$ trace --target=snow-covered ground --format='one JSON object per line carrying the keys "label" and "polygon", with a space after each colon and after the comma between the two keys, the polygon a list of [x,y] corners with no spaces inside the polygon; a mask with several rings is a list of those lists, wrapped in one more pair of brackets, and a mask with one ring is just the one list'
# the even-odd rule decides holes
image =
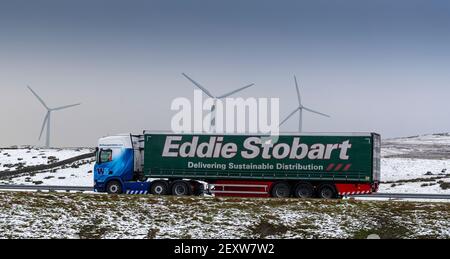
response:
{"label": "snow-covered ground", "polygon": [[388,182],[411,179],[422,178],[428,178],[435,177],[442,174],[446,174],[447,167],[450,171],[450,160],[437,160],[415,159],[387,158],[382,158],[381,169],[382,167],[382,179],[384,182],[388,181]]}
{"label": "snow-covered ground", "polygon": [[379,192],[404,193],[441,193],[450,194],[450,133],[426,135],[384,140],[382,148],[381,174],[382,182]]}
{"label": "snow-covered ground", "polygon": [[[93,175],[92,175],[94,163],[93,159],[86,159],[53,169],[39,172],[26,173],[16,177],[12,177],[8,179],[1,179],[0,183],[5,184],[28,184],[33,185],[37,184],[50,185],[85,186],[93,186]],[[0,149],[0,172],[12,172],[29,166],[44,165],[58,161],[64,160],[85,154],[93,152],[93,149],[85,148],[51,149],[43,149],[27,147],[26,148],[8,149]]]}
{"label": "snow-covered ground", "polygon": [[21,167],[31,166],[45,164],[51,162],[64,160],[70,158],[84,154],[92,152],[92,150],[85,148],[57,149],[43,149],[28,147],[30,148],[4,149],[0,149],[0,171],[14,171]]}
{"label": "snow-covered ground", "polygon": [[[383,140],[381,171],[382,182],[379,192],[406,193],[445,193],[450,194],[450,153],[450,134],[435,134],[412,137]],[[12,178],[8,180],[0,180],[0,183],[23,184],[64,185],[81,186],[93,186],[92,172],[94,163],[92,159],[88,159],[74,167],[70,166],[46,172]],[[83,148],[79,149],[43,149],[23,148],[21,149],[0,149],[0,171],[5,170],[4,165],[21,162],[28,166],[48,163],[48,157],[54,157],[61,160],[87,153],[92,152],[92,149]]]}
{"label": "snow-covered ground", "polygon": [[56,193],[40,193],[0,192],[0,238],[149,238],[184,238],[189,239],[246,238],[366,238],[373,233],[383,238],[450,238],[450,203],[429,203],[386,201],[301,200],[297,199],[254,199],[200,197],[142,196],[125,195],[120,196]]}
{"label": "snow-covered ground", "polygon": [[[92,162],[80,166],[76,168],[57,169],[53,172],[39,173],[33,176],[24,176],[18,177],[11,179],[10,184],[34,184],[38,183],[43,185],[82,186],[93,186],[93,169],[94,163]],[[84,160],[87,162],[89,160]]]}
{"label": "snow-covered ground", "polygon": [[388,139],[384,141],[386,142],[397,143],[405,144],[420,145],[450,145],[450,133],[439,133],[437,134],[427,134],[418,136],[414,136],[401,138]]}

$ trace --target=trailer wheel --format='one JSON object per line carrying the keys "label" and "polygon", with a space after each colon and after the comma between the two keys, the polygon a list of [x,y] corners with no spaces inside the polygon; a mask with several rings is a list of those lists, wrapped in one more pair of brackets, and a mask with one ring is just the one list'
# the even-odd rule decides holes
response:
{"label": "trailer wheel", "polygon": [[175,181],[172,185],[172,194],[176,196],[186,196],[191,194],[190,186],[189,183],[188,183],[184,181]]}
{"label": "trailer wheel", "polygon": [[107,187],[106,189],[108,194],[122,194],[122,185],[117,181],[110,181],[109,183],[108,181]]}
{"label": "trailer wheel", "polygon": [[286,198],[290,197],[291,193],[291,188],[289,184],[285,182],[278,182],[280,183],[276,183],[272,188],[271,195],[276,198]]}
{"label": "trailer wheel", "polygon": [[318,194],[319,198],[326,199],[332,199],[336,198],[336,191],[334,187],[326,184],[319,187],[319,189]]}
{"label": "trailer wheel", "polygon": [[167,183],[164,181],[157,181],[153,183],[152,182],[150,189],[150,193],[154,195],[167,195],[169,190],[168,183]]}
{"label": "trailer wheel", "polygon": [[298,198],[304,198],[302,199],[311,198],[314,196],[314,188],[311,184],[307,183],[298,183],[294,191],[294,196]]}

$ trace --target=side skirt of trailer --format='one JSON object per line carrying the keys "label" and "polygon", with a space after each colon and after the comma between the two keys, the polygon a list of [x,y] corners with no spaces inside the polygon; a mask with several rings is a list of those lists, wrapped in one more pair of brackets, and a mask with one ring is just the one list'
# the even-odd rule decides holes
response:
{"label": "side skirt of trailer", "polygon": [[[219,197],[270,197],[270,191],[274,182],[268,181],[231,181],[221,180],[213,183],[208,184],[208,189],[209,193],[214,194]],[[355,195],[360,194],[369,194],[376,191],[373,185],[369,183],[333,183],[339,196]]]}
{"label": "side skirt of trailer", "polygon": [[273,182],[265,181],[231,181],[221,180],[213,183],[208,184],[208,189],[209,193],[214,194],[219,197],[254,197],[270,197],[270,190]]}

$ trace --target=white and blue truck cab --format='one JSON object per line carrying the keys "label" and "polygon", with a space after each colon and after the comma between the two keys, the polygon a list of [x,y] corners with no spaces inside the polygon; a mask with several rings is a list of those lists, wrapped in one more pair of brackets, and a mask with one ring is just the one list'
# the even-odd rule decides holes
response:
{"label": "white and blue truck cab", "polygon": [[149,188],[149,184],[142,174],[143,168],[143,151],[142,137],[129,134],[125,134],[100,138],[98,143],[96,155],[96,163],[94,169],[94,188],[97,192],[120,193],[146,194]]}

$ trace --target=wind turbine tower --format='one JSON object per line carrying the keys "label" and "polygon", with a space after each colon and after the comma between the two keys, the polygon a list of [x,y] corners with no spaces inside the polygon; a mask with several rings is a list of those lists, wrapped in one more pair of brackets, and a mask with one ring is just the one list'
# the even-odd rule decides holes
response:
{"label": "wind turbine tower", "polygon": [[[244,90],[254,85],[254,83],[245,86],[237,89],[225,94],[218,96],[216,96],[212,94],[204,87],[194,80],[184,73],[181,74],[202,91],[209,97],[215,100],[216,101],[221,99],[226,98],[234,94]],[[212,105],[211,110],[211,131],[214,131],[216,123],[215,119],[215,115],[216,105]]]}
{"label": "wind turbine tower", "polygon": [[299,120],[298,131],[302,133],[303,123],[303,112],[304,110],[312,113],[318,114],[318,115],[330,118],[330,116],[326,114],[316,111],[304,106],[302,103],[302,100],[297,80],[296,76],[294,76],[295,85],[297,94],[298,102],[299,106],[286,117],[280,124],[280,126],[282,125],[291,118],[294,114],[298,112]]}
{"label": "wind turbine tower", "polygon": [[47,111],[46,115],[43,122],[39,138],[39,140],[41,140],[44,129],[46,128],[46,142],[45,146],[46,148],[50,148],[51,128],[51,116],[52,112],[57,111],[63,110],[69,108],[80,105],[82,103],[67,105],[55,108],[50,108],[36,92],[29,86],[27,86],[28,88],[32,93],[46,109]]}

